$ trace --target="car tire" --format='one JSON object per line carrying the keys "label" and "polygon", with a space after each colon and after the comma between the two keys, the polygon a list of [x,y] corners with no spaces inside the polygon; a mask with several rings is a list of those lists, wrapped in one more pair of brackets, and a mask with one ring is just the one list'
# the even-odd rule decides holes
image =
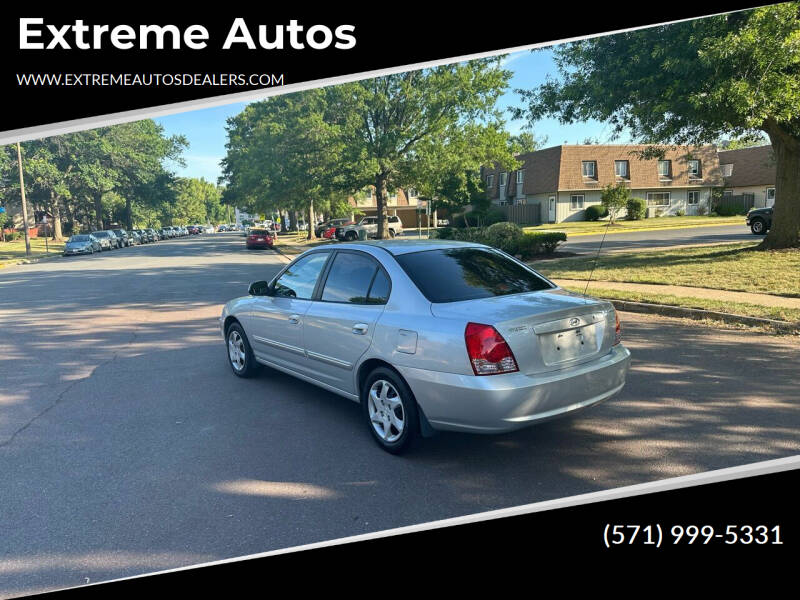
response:
{"label": "car tire", "polygon": [[751,230],[754,235],[764,235],[767,230],[765,222],[761,219],[755,219],[751,221]]}
{"label": "car tire", "polygon": [[384,367],[378,367],[368,375],[362,388],[361,401],[364,418],[373,438],[382,449],[393,454],[400,454],[408,450],[419,436],[419,415],[415,398],[404,380],[394,370]]}
{"label": "car tire", "polygon": [[245,379],[254,376],[259,369],[259,365],[255,360],[253,352],[246,335],[243,329],[239,323],[233,323],[226,331],[226,348],[228,355],[228,362],[234,374]]}
{"label": "car tire", "polygon": [[389,229],[389,236],[390,238],[394,238],[396,235],[395,230],[391,229]]}
{"label": "car tire", "polygon": [[357,240],[358,236],[357,233],[353,231],[350,231],[345,233],[345,241],[353,241]]}

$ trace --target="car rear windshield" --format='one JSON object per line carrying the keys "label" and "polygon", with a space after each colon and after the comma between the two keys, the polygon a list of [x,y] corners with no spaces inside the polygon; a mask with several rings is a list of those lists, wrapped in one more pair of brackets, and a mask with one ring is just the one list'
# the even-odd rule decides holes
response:
{"label": "car rear windshield", "polygon": [[552,289],[548,282],[531,271],[497,251],[486,248],[448,248],[403,254],[396,256],[398,262],[429,301],[434,303],[453,302]]}
{"label": "car rear windshield", "polygon": [[264,229],[250,229],[250,234],[253,235],[267,235],[268,231]]}
{"label": "car rear windshield", "polygon": [[89,241],[89,236],[87,235],[74,235],[67,241],[72,242],[78,242]]}
{"label": "car rear windshield", "polygon": [[98,231],[91,233],[96,237],[107,237],[110,235],[109,232],[105,231]]}

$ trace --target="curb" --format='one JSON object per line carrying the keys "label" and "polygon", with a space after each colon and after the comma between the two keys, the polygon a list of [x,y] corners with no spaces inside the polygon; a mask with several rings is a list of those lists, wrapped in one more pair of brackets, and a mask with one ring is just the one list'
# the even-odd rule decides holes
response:
{"label": "curb", "polygon": [[800,332],[800,323],[775,320],[692,308],[627,301],[612,299],[604,299],[613,304],[615,308],[622,311],[661,315],[666,316],[696,319],[698,320],[711,319],[722,321],[728,323],[767,327],[781,331],[792,333]]}
{"label": "curb", "polygon": [[277,246],[273,246],[271,249],[278,255],[283,259],[287,261],[287,265],[292,259],[288,256],[283,252],[284,251],[279,250]]}

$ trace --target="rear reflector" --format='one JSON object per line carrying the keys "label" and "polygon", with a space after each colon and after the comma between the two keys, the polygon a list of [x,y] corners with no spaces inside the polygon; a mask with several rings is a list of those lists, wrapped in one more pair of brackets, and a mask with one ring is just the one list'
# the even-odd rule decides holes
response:
{"label": "rear reflector", "polygon": [[496,329],[490,325],[471,323],[466,325],[465,340],[468,354],[475,375],[490,375],[514,372],[518,371],[518,367],[510,348],[504,339]]}
{"label": "rear reflector", "polygon": [[618,314],[615,309],[615,337],[613,345],[618,345],[621,341],[621,327],[620,320]]}

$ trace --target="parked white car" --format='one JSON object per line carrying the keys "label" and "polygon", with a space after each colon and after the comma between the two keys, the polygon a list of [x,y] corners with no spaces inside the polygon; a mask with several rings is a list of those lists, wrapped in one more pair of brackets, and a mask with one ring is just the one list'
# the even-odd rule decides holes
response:
{"label": "parked white car", "polygon": [[[366,238],[377,238],[378,222],[377,216],[369,216],[363,218],[359,223],[337,229],[337,238],[341,240],[350,241],[354,241],[360,239],[359,232],[363,230],[366,234]],[[399,217],[395,216],[387,216],[390,237],[396,237],[402,235],[403,231],[402,223]]]}

